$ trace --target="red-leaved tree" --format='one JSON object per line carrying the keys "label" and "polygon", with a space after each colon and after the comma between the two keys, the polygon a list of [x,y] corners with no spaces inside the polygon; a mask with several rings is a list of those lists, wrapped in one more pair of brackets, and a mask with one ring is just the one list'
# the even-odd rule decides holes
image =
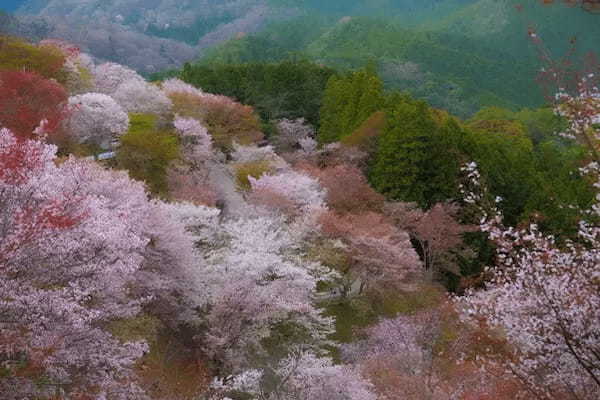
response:
{"label": "red-leaved tree", "polygon": [[[360,281],[360,290],[367,289],[377,289],[383,287],[401,287],[407,289],[411,288],[413,283],[418,281],[421,276],[421,264],[411,244],[407,233],[398,229],[393,225],[381,214],[371,212],[360,214],[351,214],[341,215],[328,211],[321,214],[319,220],[322,230],[326,237],[342,240],[350,255],[352,264],[346,274],[350,279],[350,287]],[[346,292],[347,287],[342,289]]]}
{"label": "red-leaved tree", "polygon": [[64,88],[56,82],[46,79],[35,73],[20,71],[0,71],[0,126],[10,129],[16,136],[22,139],[32,138],[34,130],[45,120],[44,132],[50,134],[56,131],[59,127],[66,114],[66,106],[68,95]]}
{"label": "red-leaved tree", "polygon": [[353,212],[380,211],[383,206],[385,198],[370,187],[366,178],[360,169],[354,166],[347,164],[341,164],[323,169],[304,167],[307,172],[317,178],[322,186],[326,189],[327,193],[326,199],[328,205],[337,211],[342,213]]}

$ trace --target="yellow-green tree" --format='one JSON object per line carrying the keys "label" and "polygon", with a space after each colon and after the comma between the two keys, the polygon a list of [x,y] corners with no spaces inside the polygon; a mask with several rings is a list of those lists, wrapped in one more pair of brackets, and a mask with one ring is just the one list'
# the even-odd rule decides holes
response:
{"label": "yellow-green tree", "polygon": [[157,116],[149,114],[131,114],[130,119],[130,130],[120,138],[121,143],[117,155],[117,167],[128,170],[131,177],[144,182],[153,193],[160,195],[166,194],[168,187],[166,177],[167,169],[170,163],[179,157],[179,145],[177,137],[171,131],[157,128]]}
{"label": "yellow-green tree", "polygon": [[61,83],[65,83],[67,77],[66,73],[63,69],[65,62],[65,57],[60,50],[51,46],[36,46],[17,38],[0,35],[0,70],[10,70],[34,72],[48,79],[55,79]]}

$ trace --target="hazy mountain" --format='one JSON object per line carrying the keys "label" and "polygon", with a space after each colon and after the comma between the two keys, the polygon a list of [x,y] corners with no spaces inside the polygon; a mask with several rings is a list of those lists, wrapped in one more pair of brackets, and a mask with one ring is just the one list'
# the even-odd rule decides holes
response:
{"label": "hazy mountain", "polygon": [[263,0],[182,0],[91,0],[87,1],[77,0],[28,0],[18,10],[19,14],[33,15],[47,17],[62,17],[80,23],[116,23],[153,36],[168,36],[170,32],[185,29],[194,29],[200,34],[205,33],[221,24],[226,24],[244,18],[249,14],[263,13],[266,17],[269,11]]}
{"label": "hazy mountain", "polygon": [[206,48],[242,34],[251,33],[262,29],[269,21],[282,19],[294,15],[294,9],[269,6],[264,0],[199,0],[195,1],[163,0],[116,0],[112,1],[98,0],[28,0],[17,11],[19,22],[13,29],[16,33],[36,39],[47,37],[58,37],[72,41],[99,58],[110,60],[131,66],[143,72],[154,72],[167,68],[174,68],[198,56]]}
{"label": "hazy mountain", "polygon": [[72,41],[97,57],[128,65],[146,73],[179,66],[184,62],[201,56],[205,50],[230,39],[262,31],[268,24],[303,15],[318,16],[335,19],[348,15],[391,16],[408,25],[412,25],[446,16],[466,5],[471,4],[474,0],[355,0],[333,1],[299,0],[27,0],[9,3],[12,10],[21,3],[17,11],[19,22],[12,27],[13,32],[35,39],[58,37]]}
{"label": "hazy mountain", "polygon": [[536,52],[526,34],[531,26],[538,31],[553,54],[563,55],[570,45],[570,36],[578,35],[578,51],[597,49],[600,29],[596,16],[568,7],[544,7],[533,1],[528,3],[515,0],[170,0],[27,0],[18,10],[20,22],[13,30],[22,35],[36,38],[59,37],[72,41],[99,58],[126,64],[146,73],[181,66],[183,62],[203,58],[205,62],[238,62],[280,60],[294,54],[342,69],[358,67],[375,60],[388,87],[405,89],[437,106],[447,108],[460,115],[468,115],[484,103],[511,107],[534,106],[542,101],[534,80],[539,65]]}

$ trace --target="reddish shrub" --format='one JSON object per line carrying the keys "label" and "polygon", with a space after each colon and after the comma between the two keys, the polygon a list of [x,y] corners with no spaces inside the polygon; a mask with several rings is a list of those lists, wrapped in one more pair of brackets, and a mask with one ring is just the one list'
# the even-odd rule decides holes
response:
{"label": "reddish shrub", "polygon": [[318,179],[321,184],[327,191],[327,202],[330,207],[341,213],[361,213],[369,211],[379,211],[382,209],[385,199],[382,195],[376,192],[371,188],[361,170],[351,165],[343,164],[321,170],[307,163],[299,164],[297,168],[302,170]]}
{"label": "reddish shrub", "polygon": [[364,236],[379,239],[392,236],[397,233],[397,229],[387,221],[383,215],[371,212],[360,214],[354,214],[340,215],[333,212],[325,212],[320,216],[319,221],[321,225],[323,233],[332,237],[346,237],[353,236],[357,237]]}
{"label": "reddish shrub", "polygon": [[459,275],[460,270],[455,252],[461,249],[463,245],[463,233],[472,232],[479,230],[474,226],[461,224],[458,220],[459,207],[452,203],[437,203],[428,211],[419,210],[413,203],[388,203],[385,208],[385,212],[394,222],[397,226],[409,232],[424,260],[426,269],[444,269]]}
{"label": "reddish shrub", "polygon": [[370,289],[377,289],[384,286],[409,288],[419,278],[421,266],[419,259],[411,244],[407,233],[399,230],[391,224],[383,215],[371,212],[362,214],[352,214],[340,215],[333,212],[325,212],[318,218],[323,233],[329,237],[342,239],[349,246],[352,265],[349,273],[354,276],[358,276],[362,281],[361,290],[370,286]]}
{"label": "reddish shrub", "polygon": [[68,95],[64,88],[56,82],[46,79],[35,73],[20,71],[5,71],[0,71],[0,125],[9,129],[20,139],[31,138],[35,129],[39,126],[42,120],[46,120],[45,131],[50,134],[58,130],[61,122],[66,115],[66,106]]}

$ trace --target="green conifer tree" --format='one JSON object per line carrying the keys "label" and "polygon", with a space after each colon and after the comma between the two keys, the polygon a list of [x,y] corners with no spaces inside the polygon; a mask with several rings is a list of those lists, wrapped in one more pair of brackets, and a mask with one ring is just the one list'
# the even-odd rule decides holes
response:
{"label": "green conifer tree", "polygon": [[372,67],[367,68],[351,73],[343,77],[332,76],[328,82],[325,92],[321,112],[321,127],[319,133],[319,142],[324,143],[329,143],[337,141],[353,132],[367,119],[375,112],[381,109],[384,103],[383,90],[383,84]]}
{"label": "green conifer tree", "polygon": [[422,205],[427,203],[425,186],[428,184],[419,179],[431,158],[429,154],[432,142],[432,134],[437,128],[424,102],[406,101],[394,105],[388,112],[386,123],[386,128],[379,140],[378,149],[370,174],[371,182],[378,191],[393,199],[417,202]]}
{"label": "green conifer tree", "polygon": [[439,116],[423,102],[413,100],[403,95],[393,95],[388,102],[386,126],[378,142],[378,149],[370,173],[370,179],[375,188],[392,199],[417,202],[421,207],[428,208],[436,203],[457,197],[461,164],[468,160],[464,155],[467,150],[469,142],[465,132],[454,118],[447,115]]}

